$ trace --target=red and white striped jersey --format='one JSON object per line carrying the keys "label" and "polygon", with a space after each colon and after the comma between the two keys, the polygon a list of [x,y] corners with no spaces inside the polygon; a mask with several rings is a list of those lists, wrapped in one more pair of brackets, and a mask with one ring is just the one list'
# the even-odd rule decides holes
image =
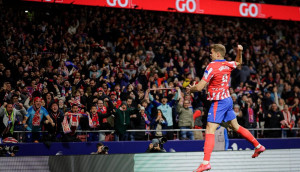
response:
{"label": "red and white striped jersey", "polygon": [[209,82],[208,89],[208,93],[207,100],[221,100],[230,97],[229,87],[230,77],[231,71],[236,68],[237,65],[235,61],[227,62],[229,61],[223,60],[215,60],[212,62],[207,66],[202,79],[207,82]]}

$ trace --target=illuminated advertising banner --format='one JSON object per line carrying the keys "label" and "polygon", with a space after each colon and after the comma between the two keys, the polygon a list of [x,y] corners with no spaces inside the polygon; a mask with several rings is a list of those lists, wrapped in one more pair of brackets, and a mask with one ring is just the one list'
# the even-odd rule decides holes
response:
{"label": "illuminated advertising banner", "polygon": [[146,10],[163,11],[174,12],[191,13],[198,14],[217,15],[226,16],[243,17],[271,19],[300,21],[300,8],[298,7],[277,5],[263,4],[254,3],[234,2],[230,1],[208,0],[24,0],[27,1],[57,3],[67,4],[82,5],[96,6],[111,7],[120,8],[135,9]]}

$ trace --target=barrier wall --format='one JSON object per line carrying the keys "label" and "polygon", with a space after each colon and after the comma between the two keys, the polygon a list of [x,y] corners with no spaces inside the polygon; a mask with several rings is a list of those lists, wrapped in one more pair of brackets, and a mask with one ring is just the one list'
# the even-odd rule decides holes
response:
{"label": "barrier wall", "polygon": [[[20,151],[15,155],[20,156],[40,156],[55,155],[59,152],[65,155],[76,155],[89,154],[96,151],[96,146],[97,142],[80,142],[58,143],[50,143],[50,142],[46,144],[42,143],[20,143],[16,144],[20,147]],[[109,153],[112,154],[137,153],[141,153],[145,152],[150,142],[151,141],[137,141],[133,142],[129,141],[123,142],[102,142],[110,148]],[[164,148],[169,152],[170,150],[174,150],[177,152],[190,152],[203,151],[204,142],[203,140],[185,141],[175,140],[171,140],[164,144]],[[289,138],[285,139],[257,139],[262,144],[268,149],[283,149],[300,148],[300,138]],[[253,149],[253,147],[250,143],[243,139],[230,139],[229,149],[234,150],[244,150]]]}
{"label": "barrier wall", "polygon": [[[26,172],[32,171],[45,172],[51,171],[52,172],[86,172],[84,171],[93,172],[159,172],[190,172],[197,168],[201,162],[203,157],[203,152],[178,152],[174,153],[159,153],[127,154],[99,155],[88,155],[58,156],[12,157],[2,157],[0,163],[0,171],[11,172],[21,171]],[[291,172],[300,172],[300,149],[282,149],[280,150],[274,149],[272,150],[267,150],[257,158],[253,159],[251,157],[253,150],[245,151],[223,151],[213,152],[211,162],[213,172],[274,172],[278,171]]]}

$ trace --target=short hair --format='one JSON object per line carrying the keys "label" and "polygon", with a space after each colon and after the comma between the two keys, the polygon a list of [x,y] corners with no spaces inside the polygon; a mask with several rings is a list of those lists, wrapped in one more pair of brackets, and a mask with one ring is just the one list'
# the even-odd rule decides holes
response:
{"label": "short hair", "polygon": [[101,146],[104,146],[104,144],[100,142],[98,143],[97,144],[97,148]]}
{"label": "short hair", "polygon": [[79,107],[79,105],[78,104],[74,104],[70,107],[72,108],[76,106]]}
{"label": "short hair", "polygon": [[184,100],[183,103],[187,102],[189,105],[190,101],[188,100]]}
{"label": "short hair", "polygon": [[211,50],[212,48],[215,52],[219,52],[222,57],[224,57],[226,52],[226,49],[224,45],[220,44],[215,44],[211,45]]}

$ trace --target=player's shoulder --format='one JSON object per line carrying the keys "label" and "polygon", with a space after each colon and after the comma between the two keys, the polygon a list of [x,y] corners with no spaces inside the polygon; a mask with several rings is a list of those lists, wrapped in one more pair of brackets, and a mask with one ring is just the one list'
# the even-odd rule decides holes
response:
{"label": "player's shoulder", "polygon": [[209,69],[210,68],[216,68],[222,65],[222,63],[226,62],[225,61],[221,63],[217,62],[213,62],[215,61],[211,62],[208,64]]}
{"label": "player's shoulder", "polygon": [[218,63],[217,63],[213,61],[211,62],[207,65],[208,68],[218,66]]}
{"label": "player's shoulder", "polygon": [[236,61],[226,61],[227,64],[236,64]]}

